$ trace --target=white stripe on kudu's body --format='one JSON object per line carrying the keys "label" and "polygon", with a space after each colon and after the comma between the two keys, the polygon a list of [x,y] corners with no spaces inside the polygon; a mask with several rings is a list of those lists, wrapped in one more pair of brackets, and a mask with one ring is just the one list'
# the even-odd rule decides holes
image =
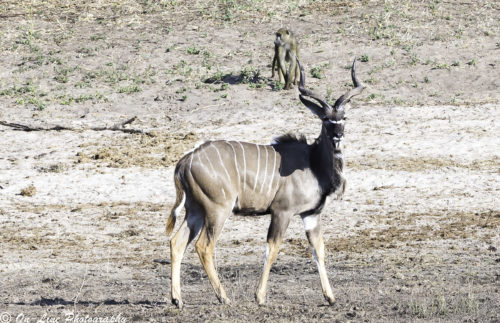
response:
{"label": "white stripe on kudu's body", "polygon": [[322,120],[321,134],[312,145],[304,139],[286,135],[278,138],[270,145],[260,145],[237,141],[208,141],[186,154],[176,165],[174,179],[176,191],[176,200],[167,223],[167,236],[172,233],[180,207],[184,205],[186,210],[185,218],[170,242],[171,258],[171,284],[172,302],[180,309],[183,305],[181,296],[180,279],[181,261],[186,247],[199,234],[195,248],[217,297],[221,303],[230,303],[219,279],[214,261],[215,244],[230,213],[251,214],[271,214],[271,222],[268,231],[263,270],[255,295],[258,303],[263,304],[266,298],[267,282],[272,265],[278,255],[279,247],[292,216],[300,215],[317,265],[324,297],[330,305],[335,302],[327,276],[324,260],[324,248],[319,215],[327,197],[337,191],[343,192],[344,184],[342,147],[339,143],[344,133],[344,105],[355,95],[361,93],[363,87],[355,76],[355,63],[351,74],[355,88],[342,95],[332,107],[322,98],[305,88],[305,78],[303,69],[297,60],[300,69],[299,98],[308,108]]}
{"label": "white stripe on kudu's body", "polygon": [[[200,155],[201,154],[196,154],[196,155],[198,158],[198,162],[201,167],[205,169],[207,169],[207,171],[209,171],[205,165],[202,161]],[[192,169],[192,164],[191,167],[190,169]]]}
{"label": "white stripe on kudu's body", "polygon": [[191,170],[192,169],[192,165],[193,159],[194,154],[190,154],[190,160],[189,169]]}
{"label": "white stripe on kudu's body", "polygon": [[239,183],[241,179],[240,175],[239,166],[237,159],[236,151],[235,150],[233,146],[230,142],[226,141],[226,143],[230,145],[232,149],[234,156],[234,164],[237,174],[238,181]]}
{"label": "white stripe on kudu's body", "polygon": [[255,181],[254,184],[253,190],[255,191],[258,181],[259,177],[260,165],[260,147],[259,145],[255,145],[257,148],[257,170],[254,181]]}
{"label": "white stripe on kudu's body", "polygon": [[265,166],[266,164],[265,169],[263,175],[264,177],[262,181],[261,187],[259,191],[259,193],[263,193],[262,192],[266,179],[267,175],[268,161],[268,151],[267,147],[264,147],[264,149],[266,153],[265,162],[266,160]]}
{"label": "white stripe on kudu's body", "polygon": [[271,147],[273,150],[273,160],[272,175],[270,181],[269,188],[267,192],[267,194],[270,194],[274,181],[274,179],[276,171],[277,163],[276,165],[277,160],[277,156],[276,151],[271,145]]}
{"label": "white stripe on kudu's body", "polygon": [[245,151],[243,145],[242,146],[241,142],[237,141],[240,146],[242,151],[243,165],[244,165],[243,174],[244,182],[243,187],[243,191],[245,191],[246,185],[246,164]]}
{"label": "white stripe on kudu's body", "polygon": [[[208,156],[205,149],[204,151],[203,149],[203,153],[205,158],[208,162],[212,171],[211,177],[212,176],[216,176],[217,174],[213,165],[210,158]],[[201,159],[200,160],[201,162]]]}
{"label": "white stripe on kudu's body", "polygon": [[211,148],[212,146],[216,151],[219,158],[219,160],[223,169],[224,169],[226,175],[229,182],[231,180],[228,172],[225,166],[220,153],[216,146],[215,146],[211,144]]}

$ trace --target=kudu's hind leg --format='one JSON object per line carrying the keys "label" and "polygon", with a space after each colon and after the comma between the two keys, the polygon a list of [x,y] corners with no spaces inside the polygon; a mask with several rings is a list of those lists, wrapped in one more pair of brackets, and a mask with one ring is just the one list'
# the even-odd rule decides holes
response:
{"label": "kudu's hind leg", "polygon": [[219,279],[218,274],[215,268],[213,257],[216,242],[222,230],[225,221],[231,212],[231,209],[221,211],[211,217],[208,215],[197,242],[195,246],[201,262],[205,270],[213,288],[219,301],[225,304],[229,304],[230,302],[222,285]]}
{"label": "kudu's hind leg", "polygon": [[263,271],[260,278],[259,284],[256,291],[255,297],[257,302],[261,305],[265,303],[266,296],[267,290],[267,283],[272,265],[276,259],[279,251],[279,247],[281,243],[286,230],[289,224],[290,218],[291,217],[287,214],[276,215],[278,216],[273,215],[271,219],[271,223],[268,232],[266,250],[264,262]]}
{"label": "kudu's hind leg", "polygon": [[303,216],[302,218],[307,237],[312,250],[315,261],[317,265],[318,270],[320,277],[323,294],[325,298],[331,306],[335,301],[329,281],[327,276],[327,272],[325,267],[324,244],[321,228],[320,226],[319,215],[310,215],[308,216]]}
{"label": "kudu's hind leg", "polygon": [[171,257],[171,299],[173,304],[182,309],[183,304],[181,295],[180,278],[180,271],[182,259],[185,251],[190,242],[194,239],[199,232],[203,223],[203,218],[200,213],[196,213],[191,211],[187,211],[185,220],[184,220],[179,229],[170,241]]}

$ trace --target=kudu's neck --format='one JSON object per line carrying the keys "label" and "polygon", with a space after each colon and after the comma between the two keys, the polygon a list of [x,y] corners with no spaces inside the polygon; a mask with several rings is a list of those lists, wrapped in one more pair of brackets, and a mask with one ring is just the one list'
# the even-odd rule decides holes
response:
{"label": "kudu's neck", "polygon": [[311,162],[311,167],[320,184],[323,194],[330,194],[336,191],[343,183],[344,179],[342,175],[343,167],[343,158],[342,151],[335,151],[332,139],[328,137],[325,127],[323,125],[320,135],[312,145]]}

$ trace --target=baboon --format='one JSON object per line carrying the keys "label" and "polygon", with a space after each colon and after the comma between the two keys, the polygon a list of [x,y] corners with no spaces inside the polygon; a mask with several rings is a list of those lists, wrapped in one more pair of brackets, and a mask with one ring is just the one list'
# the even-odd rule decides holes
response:
{"label": "baboon", "polygon": [[[275,46],[275,51],[272,66],[272,76],[274,79],[276,63],[278,68],[279,80],[281,83],[285,83],[285,89],[289,89],[293,86],[290,84],[296,84],[300,76],[300,72],[295,59],[299,58],[299,49],[297,39],[291,31],[285,28],[280,28],[276,33],[276,37],[274,42]],[[285,62],[289,63],[288,71]]]}

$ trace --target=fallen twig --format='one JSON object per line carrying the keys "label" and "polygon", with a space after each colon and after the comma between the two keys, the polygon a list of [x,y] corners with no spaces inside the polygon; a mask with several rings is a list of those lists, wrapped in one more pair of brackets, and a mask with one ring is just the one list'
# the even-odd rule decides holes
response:
{"label": "fallen twig", "polygon": [[137,116],[135,116],[131,118],[122,123],[118,123],[114,125],[111,127],[91,127],[90,130],[97,131],[103,131],[107,130],[116,131],[121,131],[127,133],[134,133],[147,134],[147,133],[140,129],[128,129],[122,128],[126,125],[131,123],[137,119]]}
{"label": "fallen twig", "polygon": [[76,130],[74,129],[57,125],[54,127],[50,128],[34,127],[21,124],[7,122],[5,121],[0,121],[0,125],[4,125],[5,126],[14,128],[18,130],[27,131],[49,131],[70,130]]}
{"label": "fallen twig", "polygon": [[31,131],[59,131],[63,130],[72,131],[83,131],[87,130],[98,131],[120,131],[125,133],[138,134],[144,134],[149,135],[149,133],[144,131],[141,129],[130,129],[124,128],[125,125],[130,124],[136,120],[138,116],[134,116],[124,122],[116,124],[110,127],[99,127],[81,128],[81,129],[57,125],[52,127],[37,127],[15,123],[8,122],[0,120],[0,125],[1,125],[13,128],[17,130],[30,132]]}
{"label": "fallen twig", "polygon": [[28,15],[27,11],[22,13],[16,13],[5,15],[0,15],[0,18],[11,18],[21,16]]}

